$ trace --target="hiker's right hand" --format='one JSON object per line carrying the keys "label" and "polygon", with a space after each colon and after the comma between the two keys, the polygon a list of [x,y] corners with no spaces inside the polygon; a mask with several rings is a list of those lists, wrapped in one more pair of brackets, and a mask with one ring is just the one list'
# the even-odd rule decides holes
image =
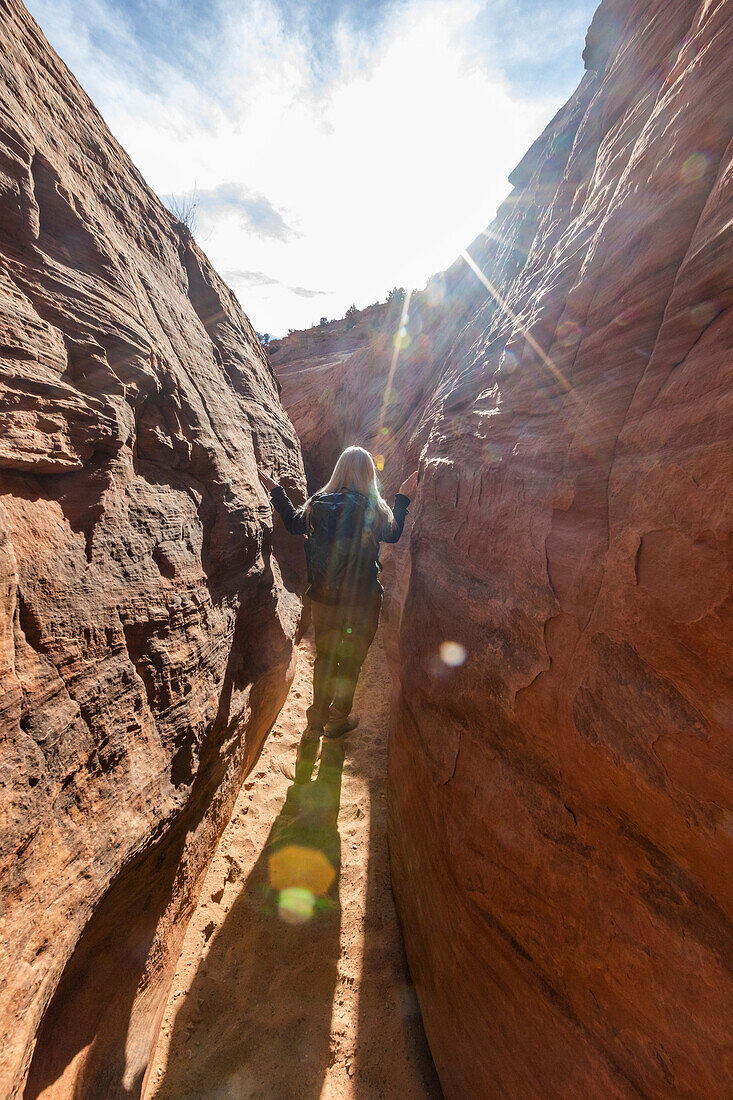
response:
{"label": "hiker's right hand", "polygon": [[262,471],[258,467],[257,473],[261,483],[269,494],[277,485],[277,482],[273,480],[270,476]]}
{"label": "hiker's right hand", "polygon": [[416,470],[407,478],[403,482],[398,491],[399,493],[408,497],[413,498],[417,490],[418,478],[418,471]]}

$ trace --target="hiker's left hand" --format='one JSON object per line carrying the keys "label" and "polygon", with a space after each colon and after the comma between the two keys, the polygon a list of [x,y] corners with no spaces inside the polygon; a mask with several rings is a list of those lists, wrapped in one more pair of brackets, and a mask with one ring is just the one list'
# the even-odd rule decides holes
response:
{"label": "hiker's left hand", "polygon": [[418,471],[416,470],[407,478],[403,482],[398,491],[401,494],[410,498],[414,497],[417,489],[418,479]]}
{"label": "hiker's left hand", "polygon": [[261,483],[268,493],[277,486],[277,482],[273,480],[270,476],[258,468],[257,473]]}

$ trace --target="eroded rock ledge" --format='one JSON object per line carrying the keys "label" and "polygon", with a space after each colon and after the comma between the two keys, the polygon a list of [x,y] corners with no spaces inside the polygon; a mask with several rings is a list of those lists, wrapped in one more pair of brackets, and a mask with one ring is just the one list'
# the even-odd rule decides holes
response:
{"label": "eroded rock ledge", "polygon": [[[483,281],[462,260],[443,281],[446,296],[422,295],[407,322],[411,343],[395,372],[397,398],[385,448],[390,485],[422,454],[400,631],[399,690],[393,717],[390,764],[392,877],[429,1041],[447,1097],[726,1096],[732,1088],[730,1053],[733,759],[730,729],[733,291],[731,276],[733,13],[730,1],[603,2],[590,29],[585,56],[590,72],[512,175],[513,193],[485,234],[467,250]],[[389,375],[393,328],[368,335],[349,356],[320,336],[321,436],[338,445],[354,433],[378,448],[384,385]],[[297,428],[314,417],[299,400],[295,372],[308,368],[306,333],[297,356],[292,336],[274,355]],[[462,645],[466,661],[452,667],[439,659],[446,640]],[[411,382],[411,356],[421,356],[417,391]]]}
{"label": "eroded rock ledge", "polygon": [[297,490],[304,486],[296,435],[279,402],[277,385],[247,318],[188,233],[159,203],[19,2],[0,0],[0,687],[3,906],[0,949],[7,964],[0,1006],[4,1037],[0,1066],[0,1094],[27,1096],[109,1097],[138,1094],[175,959],[201,876],[238,788],[285,696],[301,603],[283,582],[272,548],[270,507],[256,480],[255,458],[260,456]]}

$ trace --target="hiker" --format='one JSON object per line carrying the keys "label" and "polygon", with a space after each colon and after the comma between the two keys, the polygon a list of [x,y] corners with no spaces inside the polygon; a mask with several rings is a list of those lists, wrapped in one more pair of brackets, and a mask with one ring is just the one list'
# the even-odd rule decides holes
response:
{"label": "hiker", "polygon": [[327,483],[296,510],[282,487],[262,471],[257,471],[289,533],[306,535],[305,547],[316,649],[313,678],[313,701],[307,712],[309,731],[335,738],[355,729],[359,720],[350,716],[357,679],[378,625],[384,591],[377,577],[381,567],[378,558],[380,542],[397,542],[402,533],[410,499],[417,487],[417,471],[403,482],[391,510],[379,492],[374,461],[368,451],[353,445],[342,452]]}

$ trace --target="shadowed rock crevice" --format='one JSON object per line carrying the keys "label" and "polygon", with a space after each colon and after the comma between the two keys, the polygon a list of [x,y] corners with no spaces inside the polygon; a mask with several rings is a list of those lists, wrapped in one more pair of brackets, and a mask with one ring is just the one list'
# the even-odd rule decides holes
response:
{"label": "shadowed rock crevice", "polygon": [[60,979],[40,1026],[23,1100],[33,1100],[65,1077],[77,1057],[84,1054],[84,1065],[73,1086],[76,1094],[90,1096],[123,1096],[139,1094],[144,1066],[126,1075],[125,1043],[133,1004],[161,916],[171,900],[172,884],[183,849],[183,833],[174,840],[167,838],[133,861],[98,905]]}

